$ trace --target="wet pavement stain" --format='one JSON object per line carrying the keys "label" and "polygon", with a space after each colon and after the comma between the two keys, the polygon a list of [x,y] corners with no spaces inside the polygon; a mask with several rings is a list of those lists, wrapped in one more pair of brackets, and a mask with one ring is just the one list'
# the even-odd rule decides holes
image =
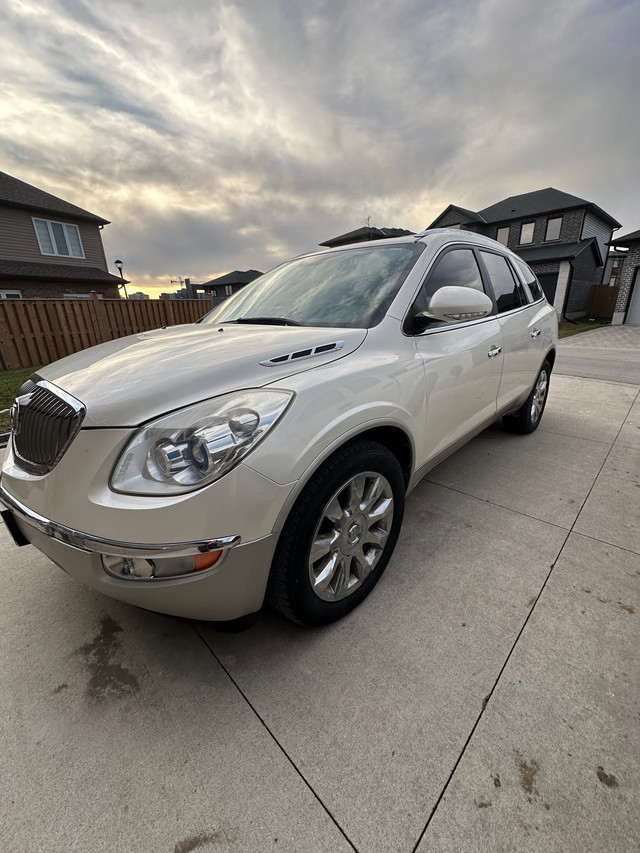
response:
{"label": "wet pavement stain", "polygon": [[58,686],[51,692],[54,694],[58,694],[63,691],[69,688],[67,683],[63,683]]}
{"label": "wet pavement stain", "polygon": [[630,605],[623,604],[622,602],[617,602],[619,608],[624,611],[630,614],[636,613],[635,612],[635,607],[634,607]]}
{"label": "wet pavement stain", "polygon": [[196,835],[190,836],[180,841],[176,842],[174,849],[174,853],[191,853],[195,850],[206,845],[218,842],[224,839],[219,831],[213,833],[205,832],[201,832]]}
{"label": "wet pavement stain", "polygon": [[539,794],[537,787],[535,785],[535,778],[540,769],[540,764],[532,758],[528,763],[518,751],[516,751],[516,761],[520,774],[521,779],[520,784],[522,788],[529,796],[529,802],[531,798]]}
{"label": "wet pavement stain", "polygon": [[486,800],[480,800],[474,799],[474,802],[477,808],[481,809],[486,808],[492,806],[492,802],[490,800],[484,801]]}
{"label": "wet pavement stain", "polygon": [[602,784],[610,788],[617,788],[619,784],[615,775],[611,774],[607,774],[604,770],[602,766],[598,766],[596,773],[598,777]]}
{"label": "wet pavement stain", "polygon": [[101,702],[113,697],[120,697],[136,693],[140,690],[138,680],[127,668],[114,661],[114,657],[120,650],[120,641],[117,635],[124,630],[111,616],[107,615],[102,618],[100,630],[93,640],[77,649],[77,653],[84,657],[85,664],[91,675],[86,689],[89,696],[94,702]]}

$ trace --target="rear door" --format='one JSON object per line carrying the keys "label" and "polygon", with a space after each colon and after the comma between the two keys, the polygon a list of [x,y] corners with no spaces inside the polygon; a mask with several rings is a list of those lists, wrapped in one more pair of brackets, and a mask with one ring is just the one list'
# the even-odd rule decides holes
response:
{"label": "rear door", "polygon": [[497,401],[498,412],[507,409],[525,400],[532,387],[542,362],[542,326],[540,308],[545,302],[534,304],[507,257],[489,249],[481,248],[478,253],[493,289],[503,341],[503,365]]}

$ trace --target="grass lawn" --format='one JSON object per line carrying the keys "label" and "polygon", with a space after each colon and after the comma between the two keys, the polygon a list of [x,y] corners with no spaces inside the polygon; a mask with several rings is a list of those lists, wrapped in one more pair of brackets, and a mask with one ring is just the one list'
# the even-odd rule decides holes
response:
{"label": "grass lawn", "polygon": [[[0,372],[0,412],[5,409],[9,409],[20,387],[36,369],[35,367]],[[9,427],[9,417],[8,412],[0,415],[0,433],[8,431]]]}
{"label": "grass lawn", "polygon": [[587,331],[592,329],[610,325],[611,321],[610,318],[592,318],[584,317],[571,322],[566,321],[559,323],[559,338],[563,338]]}

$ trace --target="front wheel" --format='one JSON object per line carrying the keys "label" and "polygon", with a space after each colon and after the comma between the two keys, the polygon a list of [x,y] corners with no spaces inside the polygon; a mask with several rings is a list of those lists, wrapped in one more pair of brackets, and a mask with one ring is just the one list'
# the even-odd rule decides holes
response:
{"label": "front wheel", "polygon": [[526,434],[533,432],[539,425],[547,400],[551,370],[549,363],[545,360],[537,377],[533,388],[527,400],[516,414],[504,417],[503,422],[506,428],[515,433]]}
{"label": "front wheel", "polygon": [[287,617],[302,624],[317,626],[335,621],[354,609],[371,591],[384,571],[396,544],[404,513],[405,483],[398,461],[386,447],[367,439],[357,439],[339,450],[323,464],[299,496],[282,531],[274,558],[268,592],[269,600]]}

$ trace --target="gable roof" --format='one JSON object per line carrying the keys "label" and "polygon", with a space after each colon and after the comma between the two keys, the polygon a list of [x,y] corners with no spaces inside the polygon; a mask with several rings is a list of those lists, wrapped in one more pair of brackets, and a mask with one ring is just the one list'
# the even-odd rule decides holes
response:
{"label": "gable roof", "polygon": [[242,271],[236,270],[204,283],[202,287],[210,287],[222,285],[245,284],[249,283],[263,274],[262,272],[255,270],[250,270]]}
{"label": "gable roof", "polygon": [[563,260],[572,260],[588,248],[591,247],[597,265],[602,267],[603,261],[597,241],[594,236],[580,241],[563,243],[555,243],[551,245],[518,249],[517,254],[528,263],[536,263],[549,262]]}
{"label": "gable roof", "polygon": [[365,226],[330,239],[318,244],[321,246],[332,247],[370,240],[384,239],[410,235],[415,232],[400,228],[380,228],[373,226]]}
{"label": "gable roof", "polygon": [[[124,280],[97,267],[68,265],[62,264],[19,261],[0,259],[0,279],[28,279],[52,281],[83,282],[90,281],[115,283],[120,286]],[[123,283],[130,283],[125,278]]]}
{"label": "gable roof", "polygon": [[628,247],[632,244],[640,243],[640,230],[635,231],[628,234],[623,235],[611,241],[609,245],[613,246],[617,246]]}
{"label": "gable roof", "polygon": [[450,204],[427,228],[430,229],[439,227],[436,223],[442,219],[447,214],[451,212],[459,212],[461,215],[461,224],[466,224],[472,222],[478,222],[486,224],[486,220],[477,212],[452,204]]}
{"label": "gable roof", "polygon": [[17,207],[30,210],[35,212],[68,216],[98,224],[104,225],[109,224],[107,220],[3,172],[0,172],[0,205]]}
{"label": "gable roof", "polygon": [[510,197],[479,211],[479,213],[487,223],[491,223],[538,216],[563,210],[585,207],[609,224],[615,227],[621,227],[619,223],[611,216],[596,205],[586,200],[551,187]]}

